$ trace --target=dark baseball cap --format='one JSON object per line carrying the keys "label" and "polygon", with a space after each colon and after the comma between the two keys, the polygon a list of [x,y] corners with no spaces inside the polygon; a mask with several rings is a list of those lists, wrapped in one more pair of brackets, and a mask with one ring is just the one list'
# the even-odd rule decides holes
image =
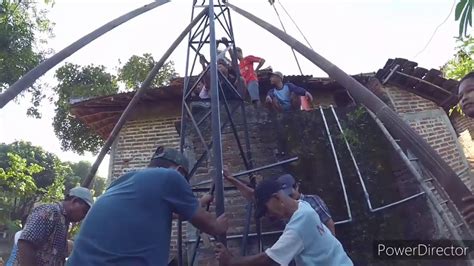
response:
{"label": "dark baseball cap", "polygon": [[264,180],[258,184],[255,190],[256,207],[255,214],[257,218],[264,216],[267,210],[266,205],[265,205],[271,198],[275,193],[279,192],[282,188],[281,184],[275,180],[271,179],[266,179],[268,180]]}
{"label": "dark baseball cap", "polygon": [[296,182],[293,176],[289,174],[285,174],[279,177],[278,176],[277,183],[278,181],[281,185],[281,189],[288,195],[291,195],[293,191],[293,186],[294,186]]}
{"label": "dark baseball cap", "polygon": [[189,173],[189,162],[187,158],[182,153],[177,150],[172,148],[168,148],[161,146],[159,146],[156,150],[151,159],[152,160],[160,158],[160,159],[167,160],[181,166],[185,169],[186,173]]}

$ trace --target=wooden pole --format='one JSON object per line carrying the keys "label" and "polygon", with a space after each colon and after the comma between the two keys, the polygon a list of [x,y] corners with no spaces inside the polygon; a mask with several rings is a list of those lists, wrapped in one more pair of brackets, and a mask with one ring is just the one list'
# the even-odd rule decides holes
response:
{"label": "wooden pole", "polygon": [[268,31],[297,51],[302,55],[327,73],[332,78],[347,89],[355,100],[364,105],[375,114],[384,124],[388,128],[392,135],[399,139],[412,149],[413,153],[417,156],[425,167],[430,170],[433,175],[443,187],[458,209],[463,209],[466,205],[462,200],[463,197],[473,195],[470,191],[448,164],[444,161],[432,147],[381,100],[369,90],[342,70],[314,51],[295,39],[272,25],[241,9],[231,4],[226,4],[235,11]]}
{"label": "wooden pole", "polygon": [[113,20],[86,35],[49,58],[31,70],[22,77],[1,94],[0,95],[0,109],[2,108],[24,90],[31,86],[36,80],[62,61],[80,49],[99,37],[126,22],[142,14],[166,3],[170,0],[157,0],[142,7],[136,9]]}
{"label": "wooden pole", "polygon": [[155,65],[149,73],[131,100],[115,125],[113,129],[102,148],[96,160],[92,166],[90,171],[88,175],[81,185],[84,187],[90,187],[91,184],[100,164],[118,135],[123,126],[126,122],[132,113],[135,107],[138,103],[142,95],[149,86],[157,74],[168,58],[189,32],[196,24],[207,12],[207,7],[202,12],[197,15],[193,20],[184,30],[172,44],[159,61]]}

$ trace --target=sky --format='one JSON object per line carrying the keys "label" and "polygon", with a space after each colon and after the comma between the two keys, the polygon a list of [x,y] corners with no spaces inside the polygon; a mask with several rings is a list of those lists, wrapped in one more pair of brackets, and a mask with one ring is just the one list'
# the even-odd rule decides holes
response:
{"label": "sky", "polygon": [[[280,0],[306,37],[313,49],[349,74],[374,72],[383,67],[388,58],[402,57],[417,62],[424,68],[439,68],[454,55],[458,25],[454,20],[454,10],[446,22],[439,26],[449,14],[455,0]],[[190,21],[192,0],[175,0],[142,15],[118,27],[72,55],[41,78],[51,86],[55,84],[54,71],[66,62],[82,65],[105,65],[110,73],[115,73],[120,61],[125,63],[130,56],[151,53],[157,61]],[[55,37],[48,42],[47,47],[57,52],[96,28],[121,15],[150,2],[141,0],[56,0],[48,16],[55,24],[54,31]],[[84,160],[94,162],[95,156],[89,153],[81,156],[70,151],[61,151],[60,142],[53,132],[52,121],[54,114],[54,106],[46,101],[40,109],[43,115],[42,119],[36,119],[25,116],[28,105],[28,97],[9,104],[0,110],[0,142],[10,143],[16,140],[29,141],[57,155],[64,161],[74,161]],[[231,12],[236,44],[242,48],[244,55],[255,55],[263,58],[267,61],[264,67],[270,66],[286,75],[300,74],[290,48],[268,32],[236,13]],[[255,15],[279,28],[281,27],[275,12],[267,0],[235,0],[229,2]],[[175,64],[176,71],[181,75],[185,73],[186,53],[186,46],[183,42],[174,52],[170,58]],[[276,0],[276,6],[288,33],[300,41],[306,43]],[[327,75],[298,54],[303,74],[323,77]],[[108,156],[99,167],[99,175],[106,177],[108,173]],[[438,25],[439,28],[427,48],[423,50]],[[217,38],[224,37],[219,34]]]}

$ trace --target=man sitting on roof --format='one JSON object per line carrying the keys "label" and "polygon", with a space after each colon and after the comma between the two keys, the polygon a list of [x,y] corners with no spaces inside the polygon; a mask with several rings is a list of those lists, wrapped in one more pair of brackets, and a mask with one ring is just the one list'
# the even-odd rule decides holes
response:
{"label": "man sitting on roof", "polygon": [[[459,84],[458,91],[460,101],[459,102],[463,111],[465,115],[471,118],[474,118],[474,70],[462,78]],[[474,194],[464,199],[464,200],[468,205],[462,212],[466,220],[470,224],[474,224]]]}
{"label": "man sitting on roof", "polygon": [[90,211],[82,225],[75,242],[75,246],[72,254],[68,261],[68,265],[124,265],[167,265],[168,262],[173,212],[177,214],[184,220],[188,221],[200,230],[212,235],[217,235],[227,232],[228,223],[224,214],[217,218],[200,206],[198,201],[195,197],[188,182],[189,163],[185,156],[177,150],[168,148],[159,147],[154,153],[147,169],[128,173],[116,180],[97,201]]}
{"label": "man sitting on roof", "polygon": [[299,110],[301,106],[301,100],[299,96],[305,96],[310,102],[314,100],[311,94],[303,88],[297,86],[292,83],[283,83],[283,74],[280,72],[273,72],[270,78],[270,82],[275,87],[268,91],[266,99],[266,102],[270,109],[276,110],[278,112],[286,112],[294,110]]}
{"label": "man sitting on roof", "polygon": [[256,217],[266,216],[270,219],[280,219],[288,221],[282,234],[274,245],[263,252],[256,255],[243,257],[233,257],[231,253],[220,243],[217,244],[216,251],[216,257],[222,265],[257,265],[261,266],[278,264],[281,265],[287,265],[294,259],[297,266],[302,265],[318,265],[331,266],[354,265],[344,250],[340,242],[330,233],[328,229],[321,221],[316,213],[306,201],[292,199],[283,190],[281,184],[274,180],[265,180],[260,182],[255,190],[256,212]]}
{"label": "man sitting on roof", "polygon": [[[331,216],[328,208],[324,201],[320,197],[316,195],[305,195],[299,191],[299,183],[296,182],[292,175],[288,174],[285,174],[277,178],[277,182],[281,184],[284,192],[292,198],[296,200],[302,200],[310,204],[311,207],[315,210],[319,217],[322,222],[326,225],[333,235],[335,235],[335,224]],[[253,189],[231,175],[229,171],[225,170],[224,173],[224,178],[233,185],[239,190],[242,196],[248,200],[254,200],[254,189]]]}

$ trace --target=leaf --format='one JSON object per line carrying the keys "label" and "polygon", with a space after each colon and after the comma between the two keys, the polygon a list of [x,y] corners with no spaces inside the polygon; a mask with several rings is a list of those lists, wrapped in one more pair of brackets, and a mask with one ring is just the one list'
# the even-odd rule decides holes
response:
{"label": "leaf", "polygon": [[457,21],[460,17],[463,10],[467,2],[467,0],[462,0],[456,5],[455,14],[455,20]]}

